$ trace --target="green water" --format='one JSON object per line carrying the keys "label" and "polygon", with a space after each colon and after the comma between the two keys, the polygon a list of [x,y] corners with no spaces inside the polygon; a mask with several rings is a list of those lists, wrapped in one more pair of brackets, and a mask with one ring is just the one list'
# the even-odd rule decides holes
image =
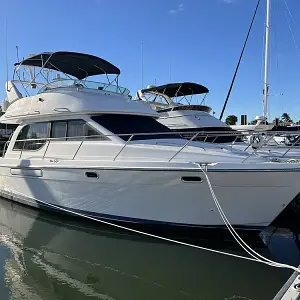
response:
{"label": "green water", "polygon": [[[66,218],[49,213],[40,212],[0,199],[0,299],[26,299],[30,300],[41,299],[93,299],[118,300],[199,299],[271,299],[281,287],[289,276],[289,272],[259,264],[210,252],[157,241],[151,238],[146,238],[78,219]],[[268,247],[256,249],[264,255],[285,262],[297,264],[299,259],[299,252],[290,234],[286,233],[273,236]],[[228,249],[223,245],[222,250],[244,255],[243,251]]]}

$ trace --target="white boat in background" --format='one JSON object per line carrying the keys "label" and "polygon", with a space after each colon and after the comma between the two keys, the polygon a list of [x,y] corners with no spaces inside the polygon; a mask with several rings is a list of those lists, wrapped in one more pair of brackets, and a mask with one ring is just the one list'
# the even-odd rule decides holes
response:
{"label": "white boat in background", "polygon": [[269,124],[264,116],[257,116],[254,121],[253,124],[241,125],[231,125],[230,127],[235,130],[245,132],[249,131],[250,132],[254,132],[252,131],[259,132],[264,132],[272,130],[274,128],[275,124]]}
{"label": "white boat in background", "polygon": [[[118,85],[119,69],[103,59],[85,54],[70,52],[56,52],[34,55],[16,64],[15,75],[19,77],[20,68],[39,68],[38,72],[34,71],[31,80],[13,80],[7,83],[6,112],[0,119],[1,123],[19,123],[0,160],[0,195],[28,205],[60,211],[66,209],[70,212],[77,212],[103,219],[145,225],[166,225],[190,227],[224,227],[223,222],[213,201],[206,178],[198,165],[204,165],[220,204],[232,225],[240,228],[259,229],[269,225],[299,193],[300,165],[288,163],[286,159],[275,161],[217,144],[188,141],[177,136],[168,128],[157,121],[159,114],[139,101],[131,101],[128,90]],[[110,80],[107,84],[87,81],[86,76],[101,75],[116,75],[114,86]],[[29,89],[25,89],[26,96],[22,96],[17,87],[20,82],[22,87],[42,88],[34,95],[30,95]],[[55,74],[54,81],[50,71],[64,73],[59,77]],[[44,80],[38,82],[40,74]]]}
{"label": "white boat in background", "polygon": [[[289,149],[300,138],[300,133],[297,127],[289,127],[290,131],[284,132],[287,128],[281,126],[278,131],[272,130],[275,125],[266,125],[263,117],[256,117],[257,122],[253,125],[242,125],[230,126],[210,114],[211,108],[205,105],[192,104],[192,97],[203,94],[208,93],[208,89],[202,85],[196,83],[185,82],[181,83],[172,83],[160,86],[153,86],[138,91],[134,101],[141,101],[149,106],[158,113],[160,117],[158,121],[172,130],[179,133],[182,137],[205,142],[225,144],[239,150],[258,151],[257,154],[265,156],[281,157],[284,155],[290,158],[300,158],[300,152],[297,148]],[[183,100],[188,103],[183,104]]]}
{"label": "white boat in background", "polygon": [[[136,101],[140,100],[150,105],[152,109],[153,109],[159,113],[160,117],[158,121],[172,130],[181,133],[183,137],[192,137],[194,132],[201,132],[209,134],[209,133],[220,132],[220,133],[233,131],[230,126],[210,114],[211,108],[205,105],[199,104],[192,104],[193,98],[204,93],[204,100],[209,90],[204,86],[196,83],[188,82],[180,82],[178,83],[171,83],[159,86],[150,86],[147,88],[138,91],[135,100]],[[195,140],[218,143],[230,143],[235,140],[235,136],[231,135],[215,137],[207,137],[199,135]]]}

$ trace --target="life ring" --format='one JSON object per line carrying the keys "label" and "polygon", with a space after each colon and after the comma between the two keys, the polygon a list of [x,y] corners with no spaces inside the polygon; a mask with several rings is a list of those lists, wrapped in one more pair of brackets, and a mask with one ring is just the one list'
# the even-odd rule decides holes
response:
{"label": "life ring", "polygon": [[288,146],[291,146],[295,144],[299,144],[300,140],[300,136],[290,135],[289,137],[289,135],[285,137],[284,140],[284,144]]}
{"label": "life ring", "polygon": [[263,146],[263,145],[265,141],[263,136],[259,135],[251,135],[250,138],[250,145],[251,145],[253,149],[257,149]]}

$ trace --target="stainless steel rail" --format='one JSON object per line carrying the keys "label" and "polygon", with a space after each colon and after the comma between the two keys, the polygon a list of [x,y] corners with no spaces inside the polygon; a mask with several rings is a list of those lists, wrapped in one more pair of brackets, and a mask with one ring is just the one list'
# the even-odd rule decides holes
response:
{"label": "stainless steel rail", "polygon": [[[185,148],[189,146],[191,142],[202,142],[201,146],[204,151],[206,150],[204,144],[210,144],[207,141],[208,138],[214,138],[211,142],[215,142],[218,137],[235,137],[234,141],[220,145],[225,145],[229,147],[234,147],[237,143],[246,145],[244,151],[250,154],[244,159],[243,163],[253,155],[257,154],[266,146],[276,149],[280,148],[286,150],[281,157],[284,157],[292,148],[296,148],[300,150],[300,138],[300,131],[282,131],[280,132],[276,131],[258,132],[222,131],[207,132],[199,131],[197,132],[193,131],[191,132],[176,132],[142,133],[120,134],[99,135],[56,138],[21,139],[16,141],[8,140],[4,145],[2,157],[4,157],[10,143],[19,142],[24,142],[22,148],[23,149],[13,149],[20,152],[20,160],[23,153],[27,149],[24,149],[26,142],[42,142],[42,144],[47,144],[45,151],[42,158],[45,158],[50,144],[52,142],[65,140],[70,141],[75,140],[80,142],[80,143],[72,159],[74,160],[83,144],[87,140],[95,139],[96,142],[99,137],[115,138],[118,137],[120,138],[119,142],[122,143],[122,137],[128,137],[127,141],[123,140],[123,146],[113,159],[114,162],[129,144],[132,141],[140,136],[154,136],[155,140],[159,135],[161,139],[176,135],[178,138],[187,140],[184,145],[178,145],[179,149],[174,155],[167,160],[170,162],[182,152]],[[260,143],[250,142],[252,136],[254,141],[255,141],[254,137],[259,137]],[[282,139],[282,144],[278,143],[275,139],[276,138]],[[193,136],[188,139],[183,137],[189,134]],[[290,137],[293,137],[293,142],[289,142]],[[275,143],[270,144],[271,140]],[[251,152],[247,151],[252,148]]]}

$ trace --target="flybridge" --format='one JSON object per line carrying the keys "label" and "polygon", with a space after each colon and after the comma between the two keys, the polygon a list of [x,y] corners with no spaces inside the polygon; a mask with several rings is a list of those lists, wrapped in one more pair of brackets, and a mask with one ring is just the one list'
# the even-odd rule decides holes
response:
{"label": "flybridge", "polygon": [[[98,90],[110,93],[120,94],[124,96],[129,96],[130,90],[119,86],[118,78],[120,74],[120,69],[102,58],[87,54],[74,52],[58,51],[60,52],[44,52],[36,55],[32,55],[25,59],[14,64],[14,71],[12,80],[6,83],[6,88],[7,96],[3,104],[4,111],[15,101],[25,97],[28,97],[51,90],[59,88],[73,87],[78,88]],[[87,81],[85,78],[97,75],[105,75],[107,80],[103,83],[92,81]],[[30,87],[36,91],[29,89]]]}
{"label": "flybridge", "polygon": [[[188,82],[183,82],[179,83],[172,83],[159,86],[152,86],[148,88],[141,90],[137,92],[137,97],[139,100],[143,100],[155,106],[155,110],[162,112],[162,111],[187,110],[191,110],[204,111],[209,113],[211,110],[210,106],[202,105],[205,98],[209,91],[205,86],[196,83]],[[193,95],[200,95],[205,94],[200,104],[195,105],[191,105]],[[184,99],[187,105],[181,103]]]}

